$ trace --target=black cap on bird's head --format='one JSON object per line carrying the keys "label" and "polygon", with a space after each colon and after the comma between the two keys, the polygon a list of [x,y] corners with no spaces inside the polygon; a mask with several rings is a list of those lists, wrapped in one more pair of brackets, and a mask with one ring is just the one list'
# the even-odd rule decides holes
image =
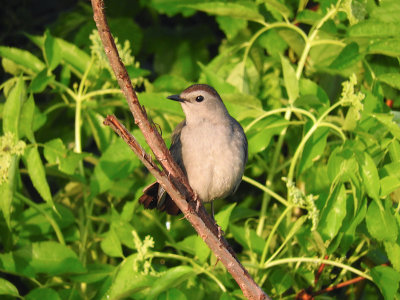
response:
{"label": "black cap on bird's head", "polygon": [[186,116],[186,121],[189,123],[195,123],[200,122],[204,120],[208,120],[214,122],[220,118],[223,119],[229,115],[219,95],[216,90],[212,87],[206,84],[196,84],[189,87],[184,90],[179,94],[173,95],[167,97],[168,99],[180,102],[183,110]]}
{"label": "black cap on bird's head", "polygon": [[191,100],[189,96],[197,93],[198,95],[193,99],[197,102],[201,102],[205,99],[203,98],[208,95],[212,97],[212,98],[216,98],[222,101],[217,91],[212,87],[206,84],[195,84],[187,88],[179,94],[176,94],[168,96],[167,99],[168,99],[180,102],[190,101]]}

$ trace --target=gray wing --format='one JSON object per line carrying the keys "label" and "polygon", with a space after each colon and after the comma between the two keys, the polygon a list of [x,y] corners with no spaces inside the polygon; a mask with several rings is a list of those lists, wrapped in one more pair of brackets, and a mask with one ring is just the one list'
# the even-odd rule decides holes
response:
{"label": "gray wing", "polygon": [[171,145],[169,150],[170,150],[172,156],[176,162],[186,175],[186,171],[183,163],[182,154],[181,132],[186,125],[186,120],[184,120],[180,123],[179,123],[175,129],[172,134],[171,141],[172,139]]}
{"label": "gray wing", "polygon": [[[171,139],[172,140],[170,148],[170,152],[173,158],[186,175],[186,171],[183,164],[182,153],[182,145],[180,137],[181,136],[181,132],[184,126],[186,126],[186,122],[184,119],[182,122],[177,125],[172,134]],[[165,206],[169,207],[168,200],[173,203],[169,198],[170,198],[162,187],[163,186],[159,185],[157,199],[158,199],[157,203],[157,207],[159,208]]]}
{"label": "gray wing", "polygon": [[[234,140],[238,141],[239,147],[242,151],[241,150],[243,157],[243,170],[242,174],[243,176],[244,171],[248,158],[248,145],[247,138],[242,127],[239,122],[237,122],[234,118],[230,117],[233,121],[232,123],[231,121],[233,134],[235,136]],[[242,175],[236,184],[233,193],[234,191],[235,193],[238,188],[242,178],[242,177]]]}

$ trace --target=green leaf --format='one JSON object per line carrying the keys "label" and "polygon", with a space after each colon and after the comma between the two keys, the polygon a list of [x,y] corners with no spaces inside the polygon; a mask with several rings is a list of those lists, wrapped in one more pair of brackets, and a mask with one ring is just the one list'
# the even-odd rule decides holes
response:
{"label": "green leaf", "polygon": [[380,202],[379,196],[380,192],[380,186],[379,184],[380,180],[377,169],[375,163],[371,157],[367,152],[356,155],[359,162],[361,176],[363,180],[364,187],[365,187],[368,195],[373,199],[378,202]]}
{"label": "green leaf", "polygon": [[240,244],[246,249],[253,251],[259,254],[262,254],[265,242],[265,240],[259,236],[257,235],[255,231],[247,227],[246,228],[237,226],[230,224],[229,228],[235,240]]}
{"label": "green leaf", "polygon": [[35,105],[33,95],[31,94],[28,98],[23,104],[20,115],[20,119],[24,121],[23,122],[19,122],[19,136],[20,138],[27,137],[32,144],[35,141],[33,131],[33,124]]}
{"label": "green leaf", "polygon": [[25,297],[26,300],[35,300],[39,299],[44,300],[61,300],[61,299],[57,292],[54,290],[50,288],[36,288],[29,292]]}
{"label": "green leaf", "polygon": [[276,0],[265,0],[265,5],[267,9],[271,11],[278,20],[282,19],[277,16],[277,13],[282,16],[285,18],[283,19],[288,19],[292,18],[292,10],[291,10],[286,6],[282,3]]}
{"label": "green leaf", "polygon": [[161,294],[157,299],[160,300],[186,300],[187,298],[185,294],[179,290],[175,288],[172,288]]}
{"label": "green leaf", "polygon": [[320,159],[320,155],[321,156],[325,149],[329,131],[329,129],[325,127],[317,129],[313,134],[309,140],[307,141],[303,151],[302,157],[299,163],[298,174],[302,174],[306,170],[311,167],[312,167],[315,161]]}
{"label": "green leaf", "polygon": [[3,108],[3,132],[10,132],[14,134],[16,139],[18,139],[18,131],[20,116],[21,108],[26,98],[26,92],[24,80],[20,76],[15,85],[9,93]]}
{"label": "green leaf", "polygon": [[390,144],[388,148],[391,160],[395,162],[398,161],[400,161],[400,144],[397,140],[393,140]]}
{"label": "green leaf", "polygon": [[393,120],[393,115],[391,114],[372,114],[373,119],[374,118],[387,127],[387,128],[390,132],[395,138],[400,139],[400,129],[399,125],[395,122]]}
{"label": "green leaf", "polygon": [[18,159],[17,155],[13,154],[11,158],[7,176],[9,181],[4,181],[0,186],[0,204],[3,215],[4,218],[8,227],[11,228],[11,221],[10,217],[11,213],[11,206],[14,194],[16,183],[16,177],[19,159]]}
{"label": "green leaf", "polygon": [[335,190],[326,201],[327,201],[321,213],[320,220],[318,226],[318,230],[322,237],[326,240],[332,240],[336,236],[340,229],[343,225],[343,221],[346,216],[346,204],[347,198],[345,189],[342,183]]}
{"label": "green leaf", "polygon": [[345,46],[335,59],[330,65],[329,68],[333,69],[342,70],[350,67],[362,59],[362,57],[359,52],[359,48],[357,43],[353,42]]}
{"label": "green leaf", "polygon": [[210,255],[211,251],[210,249],[200,237],[201,236],[196,236],[195,242],[194,245],[192,243],[192,247],[194,246],[195,251],[195,255],[199,260],[200,262],[204,263]]}
{"label": "green leaf", "polygon": [[197,234],[193,234],[195,235],[190,235],[184,238],[183,240],[176,243],[176,247],[181,250],[193,255],[195,255],[195,250],[193,246],[194,245],[196,244],[196,240],[199,238]]}
{"label": "green leaf", "polygon": [[85,273],[75,275],[71,276],[72,280],[76,282],[84,282],[89,284],[101,281],[108,277],[111,277],[113,272],[115,269],[115,267],[109,264],[90,264],[86,266],[87,268],[87,272]]}
{"label": "green leaf", "polygon": [[36,189],[44,200],[52,207],[54,206],[49,186],[47,181],[45,172],[43,164],[39,154],[37,146],[34,146],[26,148],[24,156],[26,165],[28,170],[28,173],[35,189]]}
{"label": "green leaf", "polygon": [[18,224],[13,228],[20,238],[24,238],[35,239],[38,237],[43,237],[50,234],[54,234],[54,229],[50,223],[48,218],[40,211],[46,212],[48,216],[56,222],[58,226],[66,232],[66,229],[75,224],[75,220],[74,216],[71,210],[64,206],[56,203],[55,206],[58,212],[56,212],[45,203],[41,203],[34,207],[30,207],[24,210],[22,214],[17,218]]}
{"label": "green leaf", "polygon": [[368,48],[367,52],[373,54],[381,54],[389,56],[396,57],[400,56],[400,40],[399,38],[395,38],[393,39],[385,39],[376,41],[371,44]]}
{"label": "green leaf", "polygon": [[349,33],[350,37],[359,37],[374,38],[397,37],[400,35],[400,29],[397,22],[384,22],[373,20],[369,20],[361,22],[356,24],[349,28]]}
{"label": "green leaf", "polygon": [[385,83],[394,88],[400,90],[400,74],[398,73],[386,73],[378,76],[378,80]]}
{"label": "green leaf", "polygon": [[38,273],[44,273],[51,276],[69,273],[78,273],[86,271],[74,252],[66,246],[52,241],[47,241],[45,242],[39,242],[25,245],[25,246],[15,251],[3,254],[0,254],[0,269],[9,272],[24,275],[22,276],[34,277]]}
{"label": "green leaf", "polygon": [[323,88],[322,88],[314,82],[309,79],[301,78],[299,82],[299,86],[300,98],[296,102],[296,106],[301,107],[305,109],[309,109],[311,105],[311,107],[315,108],[319,112],[326,110],[329,106],[329,99],[326,93]]}
{"label": "green leaf", "polygon": [[400,3],[396,0],[384,0],[386,1],[381,1],[380,0],[379,5],[374,6],[372,10],[370,12],[370,17],[375,20],[385,21],[388,20],[400,22]]}
{"label": "green leaf", "polygon": [[130,175],[134,168],[139,165],[139,160],[125,143],[122,139],[116,139],[115,142],[110,145],[101,157],[98,163],[95,168],[94,173],[94,177],[91,182],[91,187],[93,192],[97,193],[101,193],[111,188],[114,181],[120,180]]}
{"label": "green leaf", "polygon": [[2,278],[0,278],[0,295],[8,295],[16,297],[19,297],[19,293],[16,287],[10,282]]}
{"label": "green leaf", "polygon": [[260,152],[264,150],[268,147],[273,136],[278,134],[288,125],[288,121],[287,121],[280,117],[276,116],[271,116],[259,122],[250,129],[246,134],[248,141],[248,150],[250,155]]}
{"label": "green leaf", "polygon": [[387,255],[391,264],[396,271],[400,273],[400,245],[396,242],[385,242],[384,244]]}
{"label": "green leaf", "polygon": [[395,295],[399,287],[400,278],[400,274],[394,270],[390,267],[386,266],[377,266],[371,270],[371,275],[375,284],[378,286],[385,300],[391,300],[395,299]]}
{"label": "green leaf", "polygon": [[207,67],[199,63],[200,66],[206,78],[206,83],[213,86],[220,94],[229,93],[233,93],[238,92],[238,89],[224,80],[224,79],[217,75],[214,71]]}
{"label": "green leaf", "polygon": [[0,254],[0,270],[10,273],[21,275],[27,277],[35,277],[35,271],[31,265],[30,264],[29,258],[24,255],[19,255],[19,253],[17,252],[10,252],[8,253]]}
{"label": "green leaf", "polygon": [[121,243],[115,231],[111,228],[105,235],[104,239],[101,242],[101,248],[105,254],[106,253],[108,256],[115,257],[123,257],[123,255]]}
{"label": "green leaf", "polygon": [[146,296],[146,300],[156,299],[159,294],[164,291],[168,290],[172,287],[176,287],[183,282],[188,280],[192,276],[196,274],[192,267],[186,266],[179,266],[172,268],[168,269],[161,277],[157,278],[153,284],[151,289],[149,291]]}
{"label": "green leaf", "polygon": [[30,74],[34,74],[39,72],[45,68],[45,64],[38,58],[32,54],[28,51],[10,47],[0,46],[0,56],[8,59],[21,66]]}
{"label": "green leaf", "polygon": [[44,155],[47,161],[51,164],[57,164],[61,172],[72,175],[83,157],[88,155],[84,153],[76,153],[66,149],[61,139],[57,138],[48,142],[44,146]]}
{"label": "green leaf", "polygon": [[379,173],[381,178],[380,182],[381,188],[380,196],[385,197],[397,189],[400,188],[400,164],[399,160],[389,164],[387,164],[381,169]]}
{"label": "green leaf", "polygon": [[53,38],[49,30],[47,29],[44,35],[44,54],[49,70],[53,70],[58,66],[61,61],[62,57],[61,52],[61,48],[58,42],[58,40]]}
{"label": "green leaf", "polygon": [[397,238],[398,234],[398,229],[395,217],[387,210],[381,210],[378,205],[374,200],[369,206],[366,217],[366,223],[368,231],[371,235],[373,237],[379,241],[395,242]]}
{"label": "green leaf", "polygon": [[388,176],[380,180],[381,190],[380,196],[382,197],[386,197],[393,192],[400,188],[400,181],[399,177],[392,176]]}
{"label": "green leaf", "polygon": [[154,86],[155,91],[170,91],[177,94],[184,90],[186,88],[191,85],[191,83],[185,79],[181,77],[174,74],[170,74],[166,75],[162,75],[156,78],[153,83],[153,88]]}
{"label": "green leaf", "polygon": [[103,299],[121,299],[125,297],[131,296],[135,293],[142,290],[146,289],[148,290],[154,286],[155,281],[155,277],[150,275],[146,275],[136,271],[136,264],[137,254],[133,254],[126,259],[119,265],[118,270],[109,289],[103,297]]}
{"label": "green leaf", "polygon": [[237,35],[239,31],[247,27],[247,21],[242,19],[234,18],[233,18],[229,16],[217,16],[216,19],[220,28],[224,32],[228,39],[232,39]]}
{"label": "green leaf", "polygon": [[108,127],[103,124],[104,118],[103,116],[91,110],[86,110],[86,120],[87,120],[91,130],[94,139],[96,143],[98,149],[102,152],[104,152],[110,144],[113,132]]}
{"label": "green leaf", "polygon": [[288,47],[287,43],[285,41],[278,33],[276,29],[271,29],[266,32],[259,37],[257,41],[259,45],[260,45],[266,49],[269,55],[278,57],[284,53],[284,52]]}
{"label": "green leaf", "polygon": [[281,295],[291,287],[293,286],[294,282],[294,280],[291,274],[285,269],[281,268],[278,268],[273,271],[271,275],[268,276],[268,279],[273,288],[272,290],[273,294]]}
{"label": "green leaf", "polygon": [[221,228],[224,231],[226,231],[228,227],[231,214],[237,203],[233,203],[232,205],[226,206],[220,211],[215,215],[215,219],[217,223]]}
{"label": "green leaf", "polygon": [[264,21],[263,16],[258,12],[257,7],[253,2],[247,1],[249,2],[209,2],[201,3],[203,2],[195,3],[191,4],[191,3],[182,4],[183,7],[199,10],[213,15],[222,16],[228,16],[234,18],[238,18],[253,21],[260,22]]}
{"label": "green leaf", "polygon": [[311,25],[313,25],[323,17],[322,14],[309,9],[306,9],[299,12],[296,17],[296,21],[300,23]]}
{"label": "green leaf", "polygon": [[29,91],[33,93],[39,93],[44,91],[47,86],[55,80],[55,76],[53,75],[48,75],[48,70],[44,69],[35,76],[31,82],[31,83],[29,87]]}
{"label": "green leaf", "polygon": [[288,59],[283,56],[281,56],[281,61],[283,72],[284,81],[286,90],[289,98],[289,102],[293,102],[294,101],[298,98],[299,94],[299,82],[297,78],[296,79],[296,74],[294,69],[288,60]]}
{"label": "green leaf", "polygon": [[45,273],[51,275],[56,275],[68,273],[80,273],[85,271],[85,270],[77,256],[76,253],[66,246],[52,241],[48,241],[44,242],[33,243],[17,251],[18,255],[24,256],[30,259],[30,264],[37,273]]}

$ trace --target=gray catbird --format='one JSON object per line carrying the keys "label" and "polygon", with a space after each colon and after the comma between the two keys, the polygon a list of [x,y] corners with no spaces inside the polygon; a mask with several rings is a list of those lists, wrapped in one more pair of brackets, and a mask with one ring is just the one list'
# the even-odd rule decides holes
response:
{"label": "gray catbird", "polygon": [[[169,99],[180,102],[185,115],[186,119],[177,126],[172,135],[172,142],[170,149],[172,156],[187,176],[190,185],[201,201],[208,202],[226,197],[235,192],[242,178],[247,160],[247,140],[242,127],[235,119],[230,116],[217,91],[209,85],[203,84],[196,84],[187,88],[180,94],[167,97]],[[147,208],[157,208],[171,214],[179,214],[179,209],[161,186],[156,182],[144,189],[144,193],[138,201]]]}

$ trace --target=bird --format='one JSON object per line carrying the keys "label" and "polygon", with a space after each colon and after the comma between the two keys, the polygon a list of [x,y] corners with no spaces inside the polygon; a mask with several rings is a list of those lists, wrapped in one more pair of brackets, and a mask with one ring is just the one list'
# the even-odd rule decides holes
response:
{"label": "bird", "polygon": [[[188,179],[189,183],[195,194],[203,203],[211,203],[212,215],[214,219],[214,209],[213,200],[222,199],[234,193],[241,182],[248,156],[248,142],[242,126],[230,115],[217,91],[208,84],[193,84],[179,94],[168,96],[167,99],[179,102],[185,115],[185,119],[173,131],[171,139],[170,153]],[[139,202],[146,208],[151,209],[155,208],[173,215],[179,214],[180,210],[158,182],[154,182],[145,188]]]}

